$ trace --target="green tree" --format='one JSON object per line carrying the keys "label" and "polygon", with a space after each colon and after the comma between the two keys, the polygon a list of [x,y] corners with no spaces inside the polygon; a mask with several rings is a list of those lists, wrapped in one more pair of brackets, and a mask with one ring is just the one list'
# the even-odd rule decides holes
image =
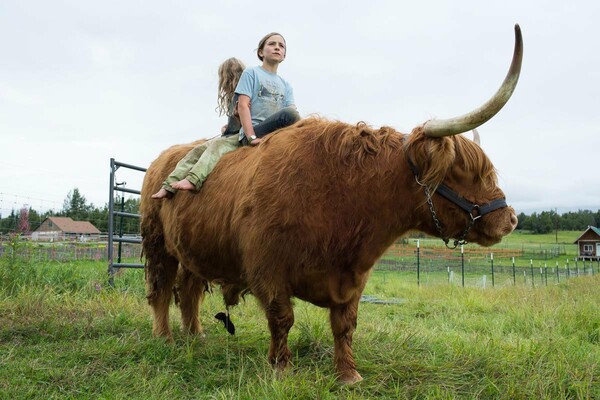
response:
{"label": "green tree", "polygon": [[74,188],[73,190],[69,192],[66,198],[63,203],[63,212],[65,216],[70,217],[75,220],[87,220],[91,211],[93,207],[92,205],[88,205],[85,197],[80,192],[78,188]]}
{"label": "green tree", "polygon": [[[114,221],[114,228],[116,233],[120,232],[122,222],[122,232],[125,234],[135,234],[139,233],[140,227],[140,222],[138,218],[128,217],[123,217],[115,216]],[[139,214],[140,199],[131,197],[127,199],[120,197],[116,197],[114,203],[115,211],[121,211],[133,214]],[[108,215],[108,209],[107,211],[107,217]]]}
{"label": "green tree", "polygon": [[534,230],[535,233],[539,233],[541,234],[553,232],[555,224],[554,219],[555,211],[543,211],[539,216],[538,221]]}
{"label": "green tree", "polygon": [[518,224],[516,229],[521,229],[519,230],[525,229],[524,226],[527,225],[527,220],[528,222],[529,217],[522,212],[520,213],[519,213],[517,217],[518,219]]}
{"label": "green tree", "polygon": [[3,235],[4,234],[16,231],[15,230],[18,225],[18,214],[14,211],[16,210],[12,209],[10,214],[0,220],[0,231]]}

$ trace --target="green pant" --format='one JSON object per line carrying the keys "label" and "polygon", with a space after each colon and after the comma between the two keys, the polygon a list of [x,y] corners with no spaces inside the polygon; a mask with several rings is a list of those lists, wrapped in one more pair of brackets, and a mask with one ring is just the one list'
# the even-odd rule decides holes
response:
{"label": "green pant", "polygon": [[238,135],[233,135],[228,137],[217,137],[197,146],[190,150],[182,160],[180,160],[176,167],[163,183],[163,188],[170,192],[175,193],[176,189],[172,188],[170,184],[181,180],[185,178],[195,186],[196,190],[199,190],[204,182],[212,171],[221,157],[225,154],[236,149],[241,145],[238,139]]}

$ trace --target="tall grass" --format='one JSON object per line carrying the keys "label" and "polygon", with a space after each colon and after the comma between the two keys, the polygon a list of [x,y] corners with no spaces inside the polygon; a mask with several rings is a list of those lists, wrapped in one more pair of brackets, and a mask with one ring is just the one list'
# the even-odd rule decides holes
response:
{"label": "tall grass", "polygon": [[105,262],[41,263],[34,264],[3,258],[0,263],[0,398],[86,398],[335,399],[412,398],[589,399],[600,398],[600,275],[581,277],[546,287],[533,288],[521,285],[486,290],[445,285],[418,287],[402,273],[374,272],[364,293],[383,299],[399,299],[398,304],[388,305],[361,303],[354,347],[358,368],[365,381],[347,388],[336,383],[332,360],[333,344],[326,311],[297,300],[296,321],[289,338],[294,365],[284,374],[275,373],[266,362],[269,338],[266,320],[255,299],[250,296],[232,312],[237,334],[231,337],[213,316],[224,308],[217,290],[207,297],[200,314],[206,336],[192,337],[180,333],[179,312],[172,307],[171,320],[176,332],[173,345],[151,335],[151,316],[144,297],[143,270],[127,270],[115,280],[117,287],[108,287]]}

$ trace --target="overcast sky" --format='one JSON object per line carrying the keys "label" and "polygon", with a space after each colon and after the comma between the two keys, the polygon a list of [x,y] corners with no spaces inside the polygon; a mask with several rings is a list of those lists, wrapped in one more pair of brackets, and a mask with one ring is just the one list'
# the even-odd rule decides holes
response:
{"label": "overcast sky", "polygon": [[[486,101],[497,89],[509,68],[514,42],[514,23],[520,23],[524,40],[524,61],[520,80],[512,99],[494,118],[479,128],[483,148],[497,167],[508,202],[520,211],[600,209],[600,110],[600,51],[600,1],[427,1],[411,2],[370,0],[269,2],[259,1],[89,1],[3,0],[0,6],[0,208],[3,216],[27,203],[37,210],[60,209],[68,192],[77,186],[86,199],[100,207],[108,201],[110,159],[144,167],[170,145],[216,136],[225,120],[216,114],[217,66],[228,57],[237,56],[249,66],[260,64],[254,53],[259,39],[268,32],[279,31],[287,39],[288,55],[278,72],[294,86],[296,103],[301,115],[317,114],[351,123],[363,120],[375,127],[389,125],[405,133],[432,117],[448,118],[470,111]],[[117,170],[117,179],[133,189],[141,188],[142,173]]]}

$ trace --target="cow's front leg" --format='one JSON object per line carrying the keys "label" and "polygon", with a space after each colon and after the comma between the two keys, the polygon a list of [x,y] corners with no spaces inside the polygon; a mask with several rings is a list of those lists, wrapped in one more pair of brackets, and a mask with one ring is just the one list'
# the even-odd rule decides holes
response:
{"label": "cow's front leg", "polygon": [[294,322],[294,318],[293,309],[289,298],[273,300],[265,308],[271,335],[271,339],[269,353],[269,361],[274,367],[281,370],[287,367],[291,357],[291,353],[288,347],[288,334]]}
{"label": "cow's front leg", "polygon": [[359,297],[346,304],[330,308],[330,319],[334,340],[334,362],[341,382],[351,384],[362,380],[361,375],[357,372],[352,350],[352,339],[357,323],[357,314]]}

